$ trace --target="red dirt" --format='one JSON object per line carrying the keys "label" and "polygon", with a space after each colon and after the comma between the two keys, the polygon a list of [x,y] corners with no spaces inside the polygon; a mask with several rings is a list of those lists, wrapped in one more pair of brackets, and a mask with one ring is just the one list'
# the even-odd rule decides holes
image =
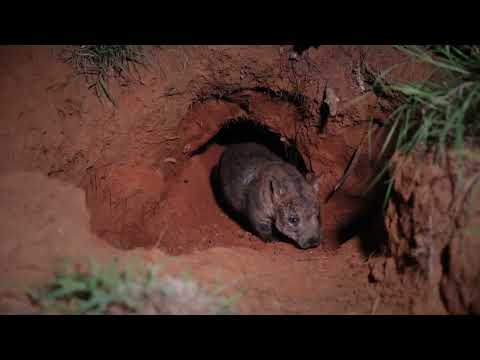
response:
{"label": "red dirt", "polygon": [[[231,291],[246,290],[238,305],[240,313],[283,313],[300,314],[323,313],[412,313],[411,293],[399,284],[394,275],[379,275],[371,282],[371,263],[365,258],[365,248],[378,234],[371,232],[358,234],[337,249],[346,225],[375,208],[374,197],[361,195],[368,180],[374,173],[365,145],[356,168],[343,187],[322,209],[327,238],[326,246],[304,252],[284,243],[267,244],[244,230],[224,214],[215,201],[210,182],[210,172],[221,154],[222,146],[215,143],[191,158],[192,152],[209,141],[226,121],[245,116],[268,127],[287,139],[298,137],[298,149],[315,171],[323,174],[324,182],[321,197],[325,198],[339,180],[365,132],[369,114],[383,121],[388,111],[388,103],[357,84],[365,55],[370,69],[384,68],[401,60],[401,54],[383,47],[327,46],[308,50],[294,63],[288,60],[289,47],[269,46],[213,46],[163,47],[151,50],[151,69],[142,73],[143,84],[134,83],[127,86],[110,85],[120,107],[103,106],[87,89],[83,79],[72,76],[72,69],[53,55],[59,48],[22,46],[0,48],[0,115],[4,124],[0,134],[1,236],[0,253],[3,312],[20,311],[21,288],[44,281],[63,255],[80,259],[87,255],[103,260],[116,256],[139,256],[147,262],[173,260],[165,271],[174,273],[189,269],[193,276],[206,284],[235,282]],[[318,120],[322,89],[327,81],[341,100],[337,115],[330,117],[321,131],[309,125]],[[303,111],[293,104],[260,89],[292,94],[298,92],[304,95]],[[346,106],[349,100],[366,93],[365,100]],[[382,268],[382,257],[373,265]],[[378,149],[379,137],[371,148]]]}
{"label": "red dirt", "polygon": [[392,189],[393,195],[386,212],[385,221],[389,232],[391,253],[395,256],[399,268],[408,275],[420,276],[418,281],[424,292],[424,298],[440,307],[441,297],[449,312],[456,314],[480,313],[480,298],[478,289],[480,269],[479,253],[480,249],[480,239],[476,231],[480,218],[478,190],[478,176],[480,168],[478,150],[467,147],[466,156],[462,163],[463,167],[463,181],[459,178],[459,162],[453,151],[447,153],[448,165],[436,163],[432,152],[426,155],[421,151],[414,152],[409,156],[398,156],[394,157],[395,175]]}

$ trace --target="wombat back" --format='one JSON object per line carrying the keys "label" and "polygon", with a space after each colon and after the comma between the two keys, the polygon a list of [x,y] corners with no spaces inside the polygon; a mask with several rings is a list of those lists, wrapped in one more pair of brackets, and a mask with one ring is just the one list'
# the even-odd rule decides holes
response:
{"label": "wombat back", "polygon": [[256,179],[261,169],[267,164],[273,162],[283,162],[280,158],[261,145],[254,143],[231,144],[224,152],[221,158],[219,168],[219,175],[221,185],[225,199],[235,211],[244,211],[246,208],[246,194],[252,181]]}

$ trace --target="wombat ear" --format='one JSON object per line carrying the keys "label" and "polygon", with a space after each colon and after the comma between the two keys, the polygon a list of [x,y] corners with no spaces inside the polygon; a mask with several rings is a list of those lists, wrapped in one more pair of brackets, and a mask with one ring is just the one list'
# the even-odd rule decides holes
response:
{"label": "wombat ear", "polygon": [[308,173],[307,172],[306,177],[307,181],[311,184],[315,192],[318,194],[320,189],[320,184],[321,176],[317,175],[312,172]]}
{"label": "wombat ear", "polygon": [[279,181],[275,179],[272,179],[270,182],[270,188],[272,196],[272,198],[274,201],[278,201],[283,194],[284,192],[284,190]]}

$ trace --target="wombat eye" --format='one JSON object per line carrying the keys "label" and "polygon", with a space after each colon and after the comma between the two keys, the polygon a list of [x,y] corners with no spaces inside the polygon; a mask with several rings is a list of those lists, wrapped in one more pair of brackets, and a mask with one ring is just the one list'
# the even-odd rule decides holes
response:
{"label": "wombat eye", "polygon": [[288,220],[290,223],[294,225],[297,224],[299,220],[298,217],[289,217]]}

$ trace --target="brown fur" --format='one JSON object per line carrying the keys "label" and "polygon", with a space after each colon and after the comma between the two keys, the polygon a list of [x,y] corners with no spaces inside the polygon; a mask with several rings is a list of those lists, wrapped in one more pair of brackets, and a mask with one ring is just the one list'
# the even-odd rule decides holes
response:
{"label": "brown fur", "polygon": [[234,211],[246,217],[256,232],[266,241],[275,240],[274,229],[294,242],[301,248],[307,248],[319,245],[321,238],[321,227],[319,213],[318,178],[314,176],[308,176],[308,182],[295,167],[281,159],[263,146],[253,143],[243,143],[229,146],[220,159],[219,170],[220,182],[224,198]]}

